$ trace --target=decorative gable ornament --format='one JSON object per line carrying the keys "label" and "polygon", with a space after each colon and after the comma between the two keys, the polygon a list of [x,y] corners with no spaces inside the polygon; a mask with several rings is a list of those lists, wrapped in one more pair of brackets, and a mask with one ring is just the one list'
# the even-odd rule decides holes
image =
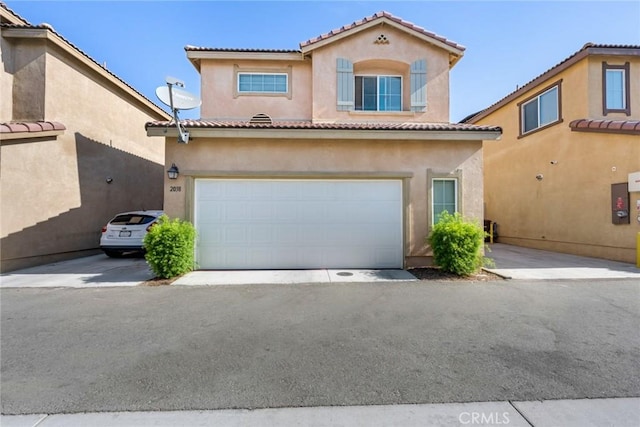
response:
{"label": "decorative gable ornament", "polygon": [[374,42],[374,44],[389,44],[390,42],[388,38],[383,34],[380,34],[376,39]]}

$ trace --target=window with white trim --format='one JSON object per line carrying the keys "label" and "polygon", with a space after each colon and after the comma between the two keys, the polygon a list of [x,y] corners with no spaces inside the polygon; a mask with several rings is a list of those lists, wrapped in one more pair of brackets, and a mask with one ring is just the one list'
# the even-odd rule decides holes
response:
{"label": "window with white trim", "polygon": [[624,70],[614,69],[606,70],[606,108],[609,110],[621,110],[625,109],[625,96],[624,89],[625,74]]}
{"label": "window with white trim", "polygon": [[438,222],[440,214],[445,211],[451,214],[458,212],[458,178],[433,178],[431,182],[432,188],[432,205],[431,207],[432,213],[431,217],[432,225]]}
{"label": "window with white trim", "polygon": [[521,134],[523,135],[527,133],[559,121],[560,119],[560,106],[559,85],[555,85],[529,100],[521,104],[520,108],[521,120]]}
{"label": "window with white trim", "polygon": [[603,114],[614,113],[624,113],[630,116],[629,95],[630,88],[629,79],[629,73],[630,67],[628,62],[623,65],[610,65],[603,61]]}
{"label": "window with white trim", "polygon": [[398,76],[387,76],[382,75],[378,76],[355,76],[355,111],[402,111],[402,77]]}
{"label": "window with white trim", "polygon": [[238,93],[265,93],[286,94],[288,91],[288,74],[284,73],[255,73],[239,72],[237,84]]}

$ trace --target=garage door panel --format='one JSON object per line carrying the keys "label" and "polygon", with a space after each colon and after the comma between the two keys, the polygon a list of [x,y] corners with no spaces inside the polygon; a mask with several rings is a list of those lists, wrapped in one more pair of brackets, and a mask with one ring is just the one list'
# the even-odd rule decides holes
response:
{"label": "garage door panel", "polygon": [[234,225],[230,224],[223,228],[222,240],[229,245],[233,245],[237,244],[244,245],[247,241],[250,234],[247,229],[247,225]]}
{"label": "garage door panel", "polygon": [[196,254],[200,268],[222,269],[317,268],[400,268],[403,262],[402,217],[402,185],[400,180],[233,180],[197,179],[195,187],[195,223],[198,234]]}
{"label": "garage door panel", "polygon": [[215,224],[211,224],[205,223],[200,225],[197,229],[197,237],[196,235],[197,242],[202,242],[205,244],[212,242],[221,242],[223,239],[223,234],[224,230]]}
{"label": "garage door panel", "polygon": [[274,234],[272,226],[268,224],[262,224],[253,226],[250,236],[251,243],[258,245],[271,245],[275,244],[274,239]]}
{"label": "garage door panel", "polygon": [[272,202],[262,201],[253,201],[249,206],[251,220],[260,223],[262,222],[267,223],[271,223],[276,217],[274,211]]}
{"label": "garage door panel", "polygon": [[303,200],[296,204],[296,222],[305,224],[312,223],[321,223],[325,221],[326,215],[326,202]]}
{"label": "garage door panel", "polygon": [[218,200],[203,200],[199,202],[199,208],[202,212],[206,212],[206,215],[203,215],[200,219],[200,224],[213,223],[218,223],[222,220],[224,216],[224,212],[223,205],[220,204]]}
{"label": "garage door panel", "polygon": [[264,267],[271,264],[272,257],[271,252],[268,247],[255,247],[251,248],[247,251],[248,257],[248,264],[259,266],[259,268],[268,268]]}
{"label": "garage door panel", "polygon": [[296,201],[301,199],[302,193],[302,189],[295,183],[298,181],[278,181],[278,189],[273,195],[273,200],[291,200]]}
{"label": "garage door panel", "polygon": [[247,183],[247,189],[250,199],[254,201],[265,200],[271,200],[273,196],[273,184],[270,182],[254,182],[250,183]]}
{"label": "garage door panel", "polygon": [[282,223],[287,224],[295,221],[298,216],[297,211],[297,206],[296,202],[287,200],[275,199],[278,202],[274,206],[273,212],[274,216],[273,219],[274,223]]}
{"label": "garage door panel", "polygon": [[274,241],[278,242],[281,245],[292,245],[299,241],[298,234],[298,225],[282,224],[277,223],[272,226]]}

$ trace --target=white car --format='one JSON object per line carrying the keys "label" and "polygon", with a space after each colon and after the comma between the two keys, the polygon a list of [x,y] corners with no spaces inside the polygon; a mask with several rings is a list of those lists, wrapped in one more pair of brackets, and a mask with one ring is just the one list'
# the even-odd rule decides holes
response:
{"label": "white car", "polygon": [[164,212],[160,210],[147,210],[143,211],[135,211],[119,213],[102,228],[102,233],[100,241],[100,247],[108,257],[120,257],[127,252],[144,252],[143,239],[151,227]]}

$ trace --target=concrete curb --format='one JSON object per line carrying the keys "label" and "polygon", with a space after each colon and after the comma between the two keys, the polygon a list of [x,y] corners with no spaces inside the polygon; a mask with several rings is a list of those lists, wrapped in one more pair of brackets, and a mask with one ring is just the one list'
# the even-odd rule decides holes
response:
{"label": "concrete curb", "polygon": [[580,427],[596,426],[637,427],[640,423],[640,397],[634,398],[616,398],[507,402],[484,402],[429,404],[413,404],[333,407],[272,408],[251,410],[243,409],[192,411],[141,412],[117,412],[64,414],[0,415],[0,424],[4,427],[69,427],[91,426],[95,427],[130,426],[134,427],[193,426],[319,426],[389,426],[394,425],[409,426],[490,426],[507,425],[511,427],[542,427],[549,426]]}

